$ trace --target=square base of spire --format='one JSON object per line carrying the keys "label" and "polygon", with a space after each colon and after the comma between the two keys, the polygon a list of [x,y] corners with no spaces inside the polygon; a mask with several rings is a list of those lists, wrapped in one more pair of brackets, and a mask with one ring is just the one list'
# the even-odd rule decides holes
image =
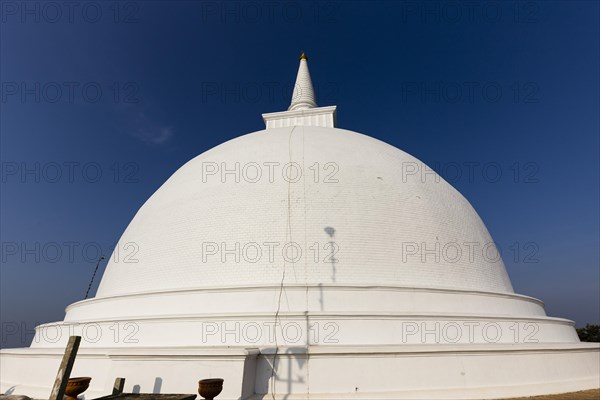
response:
{"label": "square base of spire", "polygon": [[335,128],[336,126],[336,106],[329,106],[327,107],[319,107],[300,110],[278,112],[262,114],[266,127],[266,129],[287,127],[296,126],[313,126]]}

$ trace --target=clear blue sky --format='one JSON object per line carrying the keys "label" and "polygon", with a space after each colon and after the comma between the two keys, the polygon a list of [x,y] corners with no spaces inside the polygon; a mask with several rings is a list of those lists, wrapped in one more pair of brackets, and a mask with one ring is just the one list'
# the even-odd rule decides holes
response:
{"label": "clear blue sky", "polygon": [[[83,298],[95,264],[98,248],[107,255],[139,207],[184,162],[224,141],[263,128],[261,113],[287,109],[301,49],[306,50],[320,105],[338,105],[338,126],[371,135],[412,154],[440,172],[473,204],[502,250],[516,292],[542,298],[550,315],[574,319],[578,326],[600,322],[599,221],[599,70],[599,3],[594,1],[466,2],[247,2],[233,0],[228,2],[206,1],[88,1],[69,6],[62,3],[2,1],[0,30],[1,130],[1,293],[2,347],[26,345],[32,334],[26,332],[25,344],[18,335],[5,336],[6,323],[16,323],[26,330],[41,322],[62,320],[65,306]],[[104,264],[91,291],[96,289]]]}

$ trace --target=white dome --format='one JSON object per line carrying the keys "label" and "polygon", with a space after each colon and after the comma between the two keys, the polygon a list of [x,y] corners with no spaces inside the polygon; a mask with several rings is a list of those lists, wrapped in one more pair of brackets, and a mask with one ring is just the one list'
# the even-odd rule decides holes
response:
{"label": "white dome", "polygon": [[[545,393],[597,388],[599,346],[579,343],[572,321],[546,316],[542,301],[513,293],[502,261],[486,258],[480,250],[492,240],[476,212],[458,192],[431,171],[411,174],[426,167],[404,152],[367,136],[334,128],[297,126],[274,128],[239,137],[198,156],[182,167],[145,203],[126,230],[101,282],[97,297],[69,305],[63,322],[38,325],[31,348],[0,352],[3,374],[0,386],[4,392],[19,382],[36,382],[18,390],[47,398],[55,370],[70,335],[81,335],[82,343],[74,374],[94,376],[94,398],[106,393],[116,375],[149,389],[158,375],[165,391],[175,393],[201,377],[224,377],[223,399],[274,398],[356,398],[356,388],[361,388],[360,398],[496,398]],[[436,256],[435,243],[469,245],[478,250],[456,261],[450,253]],[[296,243],[305,255],[295,263],[287,262],[280,251],[286,243]],[[301,180],[291,183],[280,173],[289,162],[302,168]],[[263,249],[262,258],[253,263],[256,253],[242,254],[249,243]],[[239,175],[208,174],[216,166],[234,171],[239,162]],[[331,263],[323,246],[337,244],[336,263]],[[279,243],[271,263],[263,243]],[[407,258],[405,243],[421,247]],[[206,243],[215,244],[208,255],[202,253]],[[222,261],[223,246],[233,251]],[[321,250],[315,262],[315,242]],[[299,115],[309,121],[317,114]],[[257,180],[256,167],[264,174]]]}
{"label": "white dome", "polygon": [[306,126],[256,131],[224,143],[189,161],[152,195],[137,213],[120,240],[120,252],[113,254],[98,290],[97,298],[136,293],[247,285],[279,285],[285,268],[285,284],[351,284],[453,289],[513,293],[502,259],[495,256],[492,239],[478,215],[462,195],[418,160],[397,148],[367,136],[346,130]]}

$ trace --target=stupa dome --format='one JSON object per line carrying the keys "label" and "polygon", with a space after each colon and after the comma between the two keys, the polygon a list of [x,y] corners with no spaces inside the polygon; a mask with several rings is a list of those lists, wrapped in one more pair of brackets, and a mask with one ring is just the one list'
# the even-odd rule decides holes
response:
{"label": "stupa dome", "polygon": [[484,224],[467,200],[455,189],[417,159],[394,147],[373,138],[346,130],[313,126],[297,126],[259,131],[226,142],[189,161],[159,188],[139,210],[119,241],[120,254],[111,258],[98,290],[97,298],[144,292],[247,285],[275,285],[281,283],[283,269],[288,268],[284,283],[304,285],[331,284],[392,285],[427,288],[443,288],[512,293],[512,288],[503,263]]}

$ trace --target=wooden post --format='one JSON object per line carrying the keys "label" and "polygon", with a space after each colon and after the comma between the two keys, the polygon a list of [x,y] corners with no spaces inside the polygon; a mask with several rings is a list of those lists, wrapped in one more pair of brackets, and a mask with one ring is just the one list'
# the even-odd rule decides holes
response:
{"label": "wooden post", "polygon": [[72,370],[79,346],[81,340],[81,336],[70,336],[69,340],[67,344],[63,358],[59,368],[49,400],[62,400],[65,393],[66,386]]}
{"label": "wooden post", "polygon": [[114,384],[113,388],[112,395],[115,395],[122,394],[124,389],[125,379],[126,378],[116,378]]}

